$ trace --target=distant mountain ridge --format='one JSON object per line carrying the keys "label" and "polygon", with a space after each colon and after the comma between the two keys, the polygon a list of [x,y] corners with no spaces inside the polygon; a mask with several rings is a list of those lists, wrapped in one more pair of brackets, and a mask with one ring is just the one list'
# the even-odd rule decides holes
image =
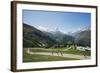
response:
{"label": "distant mountain ridge", "polygon": [[71,34],[73,35],[67,34],[65,34],[59,31],[52,32],[48,32],[44,31],[38,29],[33,26],[31,26],[27,24],[23,23],[23,47],[52,47],[54,45],[59,43],[60,44],[64,46],[65,46],[69,43],[74,43],[80,45],[86,46],[90,46],[91,40],[91,31],[92,30],[88,29],[82,31],[79,31],[75,33]]}

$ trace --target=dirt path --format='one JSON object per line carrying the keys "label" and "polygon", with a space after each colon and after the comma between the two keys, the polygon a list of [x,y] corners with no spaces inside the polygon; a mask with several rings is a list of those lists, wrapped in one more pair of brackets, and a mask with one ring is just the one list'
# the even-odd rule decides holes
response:
{"label": "dirt path", "polygon": [[48,55],[53,56],[57,56],[70,58],[81,59],[81,60],[84,59],[90,59],[90,56],[85,56],[72,54],[65,54],[64,52],[62,56],[59,52],[59,54],[55,53],[51,54],[53,53],[49,52],[51,53],[47,52],[31,52],[30,49],[27,49],[26,51],[27,53],[32,55],[33,54]]}

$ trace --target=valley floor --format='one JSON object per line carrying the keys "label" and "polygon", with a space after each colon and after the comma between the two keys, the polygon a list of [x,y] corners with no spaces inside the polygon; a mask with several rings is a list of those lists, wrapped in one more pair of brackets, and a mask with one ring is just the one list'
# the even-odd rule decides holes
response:
{"label": "valley floor", "polygon": [[[86,55],[87,56],[74,54],[65,53],[61,53],[53,52],[52,54],[51,49],[42,49],[42,52],[40,48],[37,48],[38,51],[34,51],[37,50],[33,48],[31,49],[27,48],[27,50],[25,47],[23,54],[24,52],[23,61],[24,62],[32,62],[45,61],[54,61],[67,60],[83,60],[90,59],[90,56]],[[67,51],[68,49],[67,50],[63,50],[63,51]],[[33,51],[32,52],[32,50],[33,50]]]}
{"label": "valley floor", "polygon": [[43,52],[33,52],[29,50],[31,49],[27,49],[27,53],[31,55],[37,54],[44,55],[57,56],[68,58],[73,58],[82,60],[85,59],[90,59],[90,56],[77,55],[73,54],[67,54],[63,53],[65,54],[55,53],[51,54],[53,53]]}

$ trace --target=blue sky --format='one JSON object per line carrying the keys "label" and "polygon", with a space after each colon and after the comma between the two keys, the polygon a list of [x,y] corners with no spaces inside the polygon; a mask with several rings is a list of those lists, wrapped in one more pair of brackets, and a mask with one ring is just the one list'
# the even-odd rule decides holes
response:
{"label": "blue sky", "polygon": [[83,29],[89,27],[91,23],[91,15],[90,13],[86,13],[72,12],[61,12],[47,11],[42,11],[28,10],[23,10],[23,14],[22,18],[23,16],[22,20],[23,18],[23,23],[25,23],[35,27],[38,29],[45,31],[55,31],[57,27],[58,28],[60,29],[58,30],[64,33],[75,32],[81,29]]}

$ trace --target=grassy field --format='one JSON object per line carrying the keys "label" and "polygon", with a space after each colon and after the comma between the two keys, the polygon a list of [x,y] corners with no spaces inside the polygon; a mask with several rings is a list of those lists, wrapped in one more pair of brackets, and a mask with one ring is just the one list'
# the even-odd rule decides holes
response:
{"label": "grassy field", "polygon": [[[51,49],[52,48],[46,49],[39,48],[37,49],[38,48],[34,48],[30,50],[33,52],[53,52],[51,51],[55,52],[60,51],[63,53],[70,54],[82,55],[86,54],[84,55],[89,56],[91,55],[91,52],[89,51],[82,51],[74,49],[63,48],[59,48]],[[68,49],[68,50],[67,51],[67,49]]]}
{"label": "grassy field", "polygon": [[74,54],[81,55],[90,56],[91,54],[91,52],[89,51],[81,51],[74,49],[70,49],[66,51],[63,52],[66,53]]}
{"label": "grassy field", "polygon": [[[67,58],[56,56],[43,55],[39,55],[37,54],[31,55],[27,53],[26,54],[26,49],[24,49],[23,52],[23,62],[35,62],[48,61],[57,61],[70,60],[77,60],[79,59]],[[34,52],[40,51],[42,50],[37,49],[39,50],[34,49]],[[42,51],[44,52],[43,49]],[[48,52],[50,51],[45,51]]]}

